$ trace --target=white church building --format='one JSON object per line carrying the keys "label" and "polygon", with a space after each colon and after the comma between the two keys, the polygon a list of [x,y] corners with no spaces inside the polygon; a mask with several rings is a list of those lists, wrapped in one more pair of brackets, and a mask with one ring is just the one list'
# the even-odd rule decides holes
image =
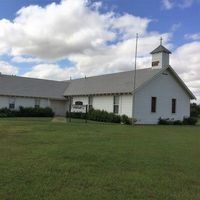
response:
{"label": "white church building", "polygon": [[134,75],[135,71],[129,71],[111,74],[90,77],[66,81],[56,81],[30,78],[6,75],[0,74],[0,108],[4,108],[17,109],[21,106],[26,107],[51,107],[56,115],[64,116],[69,107],[70,103],[87,105],[95,109],[105,110],[109,112],[113,112],[120,115],[124,114],[132,118],[132,117],[136,118],[138,124],[157,124],[159,118],[168,118],[176,120],[183,120],[184,117],[190,117],[190,100],[195,99],[193,94],[169,64],[169,55],[172,53],[161,44],[161,45],[151,52],[152,56],[152,66],[149,68],[136,70],[135,88],[134,85]]}

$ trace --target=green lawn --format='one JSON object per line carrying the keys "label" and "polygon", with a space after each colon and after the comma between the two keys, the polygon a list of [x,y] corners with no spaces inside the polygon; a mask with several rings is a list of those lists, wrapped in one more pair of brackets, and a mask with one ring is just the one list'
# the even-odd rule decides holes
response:
{"label": "green lawn", "polygon": [[125,200],[142,199],[163,200],[167,199],[172,200],[200,200],[200,126],[193,127],[185,126],[142,126],[130,127],[132,126],[74,123],[52,123],[50,119],[0,119],[0,200],[41,200],[43,199],[54,200]]}

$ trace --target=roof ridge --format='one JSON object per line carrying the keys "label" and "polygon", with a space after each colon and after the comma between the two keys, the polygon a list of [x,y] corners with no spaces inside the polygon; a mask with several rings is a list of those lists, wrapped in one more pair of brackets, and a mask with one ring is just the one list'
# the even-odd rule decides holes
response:
{"label": "roof ridge", "polygon": [[[98,75],[90,76],[89,76],[85,78],[86,77],[73,79],[70,81],[83,80],[81,79],[93,78],[107,76],[115,75],[120,74],[132,72],[133,72],[136,70],[127,70],[129,71],[124,71],[111,73]],[[151,67],[149,68],[145,68],[137,69],[136,71],[146,70],[155,70],[157,69],[152,69]]]}
{"label": "roof ridge", "polygon": [[150,54],[155,54],[160,52],[164,52],[170,54],[171,54],[171,50],[170,52],[167,48],[160,44],[158,47],[153,50]]}
{"label": "roof ridge", "polygon": [[0,74],[0,77],[5,76],[3,77],[17,78],[25,79],[38,80],[52,82],[62,83],[67,81],[60,81],[48,79],[36,78],[28,77],[24,76],[10,75],[4,74]]}

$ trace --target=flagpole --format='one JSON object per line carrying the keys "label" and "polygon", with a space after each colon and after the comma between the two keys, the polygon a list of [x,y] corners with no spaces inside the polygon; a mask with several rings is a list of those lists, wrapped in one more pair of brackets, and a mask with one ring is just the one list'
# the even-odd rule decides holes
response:
{"label": "flagpole", "polygon": [[136,41],[135,52],[135,56],[134,71],[134,78],[133,76],[134,80],[133,85],[134,83],[133,93],[132,108],[132,125],[136,124],[135,123],[134,118],[135,112],[134,114],[135,108],[135,96],[136,82],[136,75],[137,71],[136,73],[137,65],[137,56],[138,42],[138,32],[136,35]]}

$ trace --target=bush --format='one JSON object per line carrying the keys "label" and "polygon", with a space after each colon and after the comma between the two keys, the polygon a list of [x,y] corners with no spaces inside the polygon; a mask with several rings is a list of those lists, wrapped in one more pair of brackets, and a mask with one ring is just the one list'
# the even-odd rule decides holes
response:
{"label": "bush", "polygon": [[106,111],[102,110],[95,110],[93,109],[89,111],[87,117],[90,120],[98,121],[102,122],[106,122],[119,123],[121,122],[121,117],[118,115],[113,114],[115,113],[110,113]]}
{"label": "bush", "polygon": [[121,117],[121,121],[123,124],[127,124],[128,125],[132,124],[132,123],[131,119],[127,116],[126,115],[122,115]]}
{"label": "bush", "polygon": [[7,108],[1,108],[0,111],[0,117],[14,117],[16,115],[16,111],[15,110],[11,110]]}
{"label": "bush", "polygon": [[197,118],[191,117],[187,117],[189,118],[184,118],[183,123],[185,125],[196,125],[197,121],[198,121]]}
{"label": "bush", "polygon": [[164,119],[163,118],[159,118],[158,124],[161,125],[173,125],[173,121],[168,118]]}
{"label": "bush", "polygon": [[190,117],[188,118],[184,118],[184,119],[183,121],[177,120],[174,121],[173,119],[168,119],[170,118],[165,119],[159,118],[158,124],[161,125],[196,125],[196,124],[198,120],[196,118]]}
{"label": "bush", "polygon": [[190,104],[190,115],[191,117],[198,118],[198,117],[200,114],[200,105],[195,104],[197,103],[194,103]]}
{"label": "bush", "polygon": [[177,120],[173,122],[173,125],[183,125],[183,122],[179,120]]}
{"label": "bush", "polygon": [[72,113],[66,112],[66,116],[67,118],[71,117],[72,118],[85,119],[85,115],[87,114],[83,113]]}
{"label": "bush", "polygon": [[0,109],[0,117],[53,117],[54,115],[54,113],[51,108],[48,107],[44,108],[34,108],[30,107],[24,108],[25,107],[20,107],[19,110],[11,110],[7,108],[4,108]]}
{"label": "bush", "polygon": [[[117,115],[113,113],[110,113],[106,111],[102,110],[97,110],[91,109],[87,114],[87,119],[90,120],[94,121],[105,122],[118,123],[131,124],[131,119],[127,117],[129,116],[123,115],[124,116]],[[73,118],[85,119],[85,114],[83,113],[71,113],[71,114],[68,112],[66,113],[66,117],[70,117],[70,114],[72,119]]]}

